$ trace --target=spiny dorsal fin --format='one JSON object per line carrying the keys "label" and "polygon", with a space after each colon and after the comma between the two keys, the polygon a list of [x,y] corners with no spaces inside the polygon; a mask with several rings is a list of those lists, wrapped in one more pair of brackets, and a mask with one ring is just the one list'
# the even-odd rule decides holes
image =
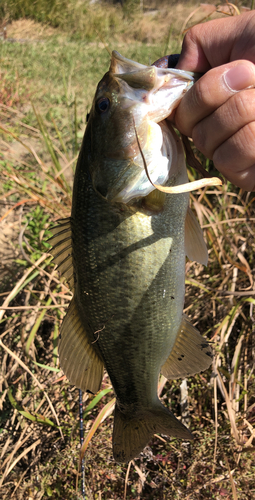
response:
{"label": "spiny dorsal fin", "polygon": [[188,207],[185,223],[185,250],[186,254],[190,260],[195,261],[204,265],[207,265],[208,261],[208,253],[206,245],[203,236],[202,230],[192,210]]}
{"label": "spiny dorsal fin", "polygon": [[89,339],[82,323],[76,303],[75,296],[71,302],[61,327],[61,338],[59,346],[59,354],[60,364],[69,381],[77,387],[84,391],[88,390],[95,394],[99,389],[102,381],[104,365],[102,361],[98,356]]}
{"label": "spiny dorsal fin", "polygon": [[72,257],[72,238],[71,225],[70,218],[58,220],[58,225],[52,228],[51,231],[53,233],[53,237],[48,240],[52,243],[52,247],[50,251],[54,258],[54,262],[58,267],[61,276],[65,277],[70,287],[71,291],[75,290],[74,289],[74,279]]}
{"label": "spiny dorsal fin", "polygon": [[184,378],[195,374],[205,370],[212,364],[212,352],[209,344],[200,334],[196,328],[191,325],[187,318],[183,314],[183,319],[173,348],[167,360],[161,369],[161,373],[168,379],[173,379]]}

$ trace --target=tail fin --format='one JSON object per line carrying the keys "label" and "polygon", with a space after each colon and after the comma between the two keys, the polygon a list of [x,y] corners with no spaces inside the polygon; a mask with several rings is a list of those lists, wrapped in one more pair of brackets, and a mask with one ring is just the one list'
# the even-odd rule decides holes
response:
{"label": "tail fin", "polygon": [[155,433],[160,433],[184,439],[192,440],[193,436],[187,428],[166,408],[159,402],[154,408],[144,411],[138,416],[132,418],[131,416],[121,412],[116,405],[115,410],[115,414],[113,434],[113,451],[114,459],[119,462],[127,462],[133,459],[139,455]]}

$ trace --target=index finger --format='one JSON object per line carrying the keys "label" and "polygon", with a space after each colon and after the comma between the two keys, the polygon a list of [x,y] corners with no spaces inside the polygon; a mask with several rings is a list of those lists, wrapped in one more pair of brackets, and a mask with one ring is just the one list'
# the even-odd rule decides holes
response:
{"label": "index finger", "polygon": [[220,66],[233,61],[241,59],[248,60],[255,63],[255,10],[238,16],[218,19],[194,26],[187,33],[184,38],[182,50],[176,69],[182,69],[200,73],[204,73],[213,67]]}
{"label": "index finger", "polygon": [[255,86],[255,65],[248,61],[237,61],[212,69],[202,76],[190,90],[185,94],[178,107],[175,114],[175,122],[178,129],[185,135],[191,137],[194,126],[203,119],[211,114],[222,105],[235,93],[246,88]]}

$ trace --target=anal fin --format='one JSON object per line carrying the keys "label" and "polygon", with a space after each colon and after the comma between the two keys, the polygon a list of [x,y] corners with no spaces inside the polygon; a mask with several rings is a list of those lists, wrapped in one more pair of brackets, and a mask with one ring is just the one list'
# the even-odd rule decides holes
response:
{"label": "anal fin", "polygon": [[196,328],[189,322],[185,315],[183,315],[183,319],[173,348],[167,360],[161,368],[161,373],[168,379],[175,379],[188,377],[205,370],[212,364],[212,352],[209,344],[200,334]]}
{"label": "anal fin", "polygon": [[75,296],[71,302],[66,315],[63,321],[60,332],[61,336],[59,347],[59,352],[60,364],[69,381],[77,387],[84,391],[88,390],[95,394],[99,389],[102,381],[104,365],[102,361],[99,357],[89,339],[83,326],[77,306]]}

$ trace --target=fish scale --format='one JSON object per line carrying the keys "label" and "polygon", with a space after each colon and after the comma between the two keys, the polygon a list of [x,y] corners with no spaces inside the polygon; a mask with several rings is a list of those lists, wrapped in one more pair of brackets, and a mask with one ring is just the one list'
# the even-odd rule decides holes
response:
{"label": "fish scale", "polygon": [[[128,215],[117,207],[109,204],[95,194],[94,190],[89,188],[86,199],[79,198],[81,205],[76,201],[72,214],[72,231],[75,243],[73,250],[75,276],[77,276],[77,294],[80,298],[81,312],[85,329],[93,342],[97,339],[94,346],[100,352],[115,389],[119,401],[127,397],[127,392],[130,403],[133,399],[142,407],[147,399],[147,387],[156,387],[160,368],[167,358],[182,315],[184,296],[184,285],[180,286],[184,273],[184,225],[189,195],[183,193],[182,198],[186,198],[186,203],[176,203],[176,198],[169,196],[163,213],[149,216],[130,210]],[[142,391],[129,391],[129,380],[135,376],[137,380],[133,385],[139,388],[139,382],[143,380]],[[171,289],[171,293],[162,300],[164,289]],[[79,189],[83,191],[78,169],[77,171]],[[174,335],[170,338],[166,334],[170,327]],[[84,184],[88,187],[89,179],[84,178]],[[174,244],[171,235],[171,228],[175,235]],[[123,364],[127,367],[126,371],[121,370]],[[160,331],[155,337],[155,329]],[[100,333],[93,334],[104,327]],[[183,248],[181,257],[179,248]],[[174,300],[178,306],[173,307]],[[141,345],[141,334],[144,340]]]}

